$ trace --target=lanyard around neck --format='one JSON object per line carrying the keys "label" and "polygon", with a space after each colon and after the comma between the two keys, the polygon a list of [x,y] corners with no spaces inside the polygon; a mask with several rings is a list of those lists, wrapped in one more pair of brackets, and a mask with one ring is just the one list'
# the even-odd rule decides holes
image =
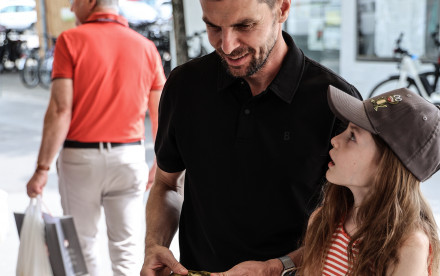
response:
{"label": "lanyard around neck", "polygon": [[85,24],[87,23],[102,22],[111,22],[119,24],[124,26],[125,27],[127,26],[122,23],[116,20],[108,18],[97,18],[99,19],[89,20],[91,21],[86,21]]}

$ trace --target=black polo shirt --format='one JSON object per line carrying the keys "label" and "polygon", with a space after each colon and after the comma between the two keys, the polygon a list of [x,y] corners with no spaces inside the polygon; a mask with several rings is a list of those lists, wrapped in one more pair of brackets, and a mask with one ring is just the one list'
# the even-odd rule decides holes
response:
{"label": "black polo shirt", "polygon": [[305,56],[295,45],[291,37],[284,32],[284,38],[289,48],[281,69],[266,91],[253,97],[246,81],[230,76],[224,68],[217,54],[213,53],[180,66],[172,72],[164,88],[159,110],[159,126],[155,148],[158,166],[166,172],[178,172],[186,169],[184,197],[179,229],[181,263],[188,269],[216,272],[226,270],[243,261],[250,260],[265,260],[285,255],[297,248],[305,230],[309,214],[316,206],[329,159],[330,140],[336,130],[335,118],[327,105],[327,89],[330,84],[360,98],[359,94],[355,88],[333,72]]}

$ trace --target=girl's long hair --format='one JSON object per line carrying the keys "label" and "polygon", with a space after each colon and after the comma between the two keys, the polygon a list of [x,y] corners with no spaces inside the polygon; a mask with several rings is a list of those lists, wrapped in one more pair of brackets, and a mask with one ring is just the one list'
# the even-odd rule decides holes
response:
{"label": "girl's long hair", "polygon": [[[359,208],[357,215],[358,229],[351,238],[348,248],[349,261],[353,265],[348,275],[386,275],[388,269],[399,262],[398,255],[398,250],[409,234],[415,230],[420,229],[425,232],[429,239],[431,251],[428,263],[434,271],[438,271],[440,254],[440,244],[436,225],[432,211],[420,190],[420,182],[409,172],[386,144],[377,135],[373,136],[381,154],[377,174],[374,180],[372,192],[364,201]],[[328,183],[324,186],[322,204],[310,222],[303,243],[304,247],[303,262],[298,271],[298,275],[321,275],[326,252],[331,242],[332,236],[341,220],[346,217],[353,206],[353,196],[350,190],[345,187]],[[359,250],[355,259],[353,255],[353,241],[359,242],[354,246]]]}

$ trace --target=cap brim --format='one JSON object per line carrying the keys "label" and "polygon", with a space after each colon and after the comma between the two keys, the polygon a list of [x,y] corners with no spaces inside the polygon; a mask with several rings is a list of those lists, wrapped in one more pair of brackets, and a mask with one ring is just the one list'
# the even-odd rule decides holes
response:
{"label": "cap brim", "polygon": [[369,120],[367,114],[365,110],[364,103],[360,100],[330,85],[327,93],[329,106],[332,112],[341,120],[346,123],[351,122],[360,127],[372,133],[376,133]]}

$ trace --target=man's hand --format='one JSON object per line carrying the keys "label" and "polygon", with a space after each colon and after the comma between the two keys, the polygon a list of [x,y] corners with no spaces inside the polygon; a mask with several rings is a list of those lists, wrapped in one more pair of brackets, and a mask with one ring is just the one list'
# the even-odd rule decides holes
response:
{"label": "man's hand", "polygon": [[38,196],[36,195],[42,194],[44,188],[47,182],[48,178],[48,172],[44,170],[36,170],[31,178],[27,184],[27,192],[28,196],[32,198]]}
{"label": "man's hand", "polygon": [[211,276],[273,276],[280,276],[283,269],[282,263],[276,259],[272,259],[264,262],[258,261],[248,261],[240,263],[235,266],[229,270],[225,272],[215,273],[211,273]]}
{"label": "man's hand", "polygon": [[145,257],[144,263],[142,269],[140,273],[141,276],[165,276],[170,275],[171,271],[183,275],[188,275],[188,270],[179,263],[175,258],[171,251],[168,248],[157,245],[153,246],[147,247]]}

